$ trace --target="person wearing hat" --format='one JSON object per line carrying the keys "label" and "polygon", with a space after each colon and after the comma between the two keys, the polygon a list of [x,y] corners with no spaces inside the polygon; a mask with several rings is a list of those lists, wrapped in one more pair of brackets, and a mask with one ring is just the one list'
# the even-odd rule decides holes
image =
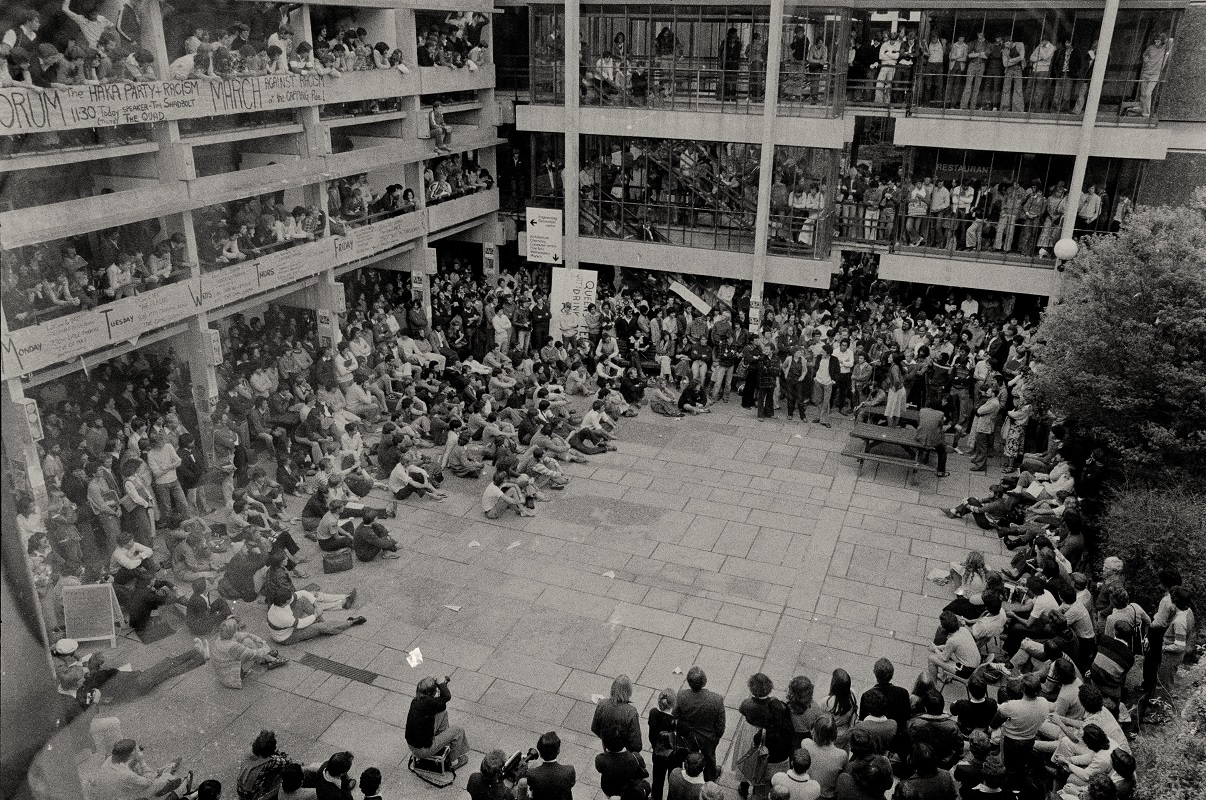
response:
{"label": "person wearing hat", "polygon": [[166,794],[178,788],[184,781],[174,773],[180,768],[180,759],[156,771],[148,771],[141,767],[141,749],[133,739],[122,739],[114,744],[110,757],[103,762],[100,768],[90,781],[90,797],[94,800],[125,800],[131,797],[152,797]]}

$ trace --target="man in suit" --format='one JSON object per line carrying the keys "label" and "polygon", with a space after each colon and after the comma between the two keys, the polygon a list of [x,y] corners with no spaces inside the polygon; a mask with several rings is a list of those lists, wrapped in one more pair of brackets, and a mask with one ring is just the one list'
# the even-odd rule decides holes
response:
{"label": "man in suit", "polygon": [[[933,448],[937,455],[937,474],[939,478],[947,476],[946,466],[947,456],[944,428],[947,422],[945,415],[941,408],[941,398],[933,398],[929,406],[920,410],[918,424],[914,438],[921,445]],[[921,457],[928,464],[928,453],[923,453]]]}
{"label": "man in suit", "polygon": [[725,730],[726,722],[724,701],[722,696],[705,688],[707,679],[704,669],[693,665],[687,673],[687,688],[679,690],[676,706],[679,719],[680,732],[684,735],[691,749],[701,753],[705,761],[704,776],[706,781],[716,781],[720,774],[716,761],[716,749]]}
{"label": "man in suit", "polygon": [[701,753],[691,753],[686,758],[683,766],[672,770],[668,778],[668,800],[698,800],[705,783],[703,772],[705,768],[705,759]]}
{"label": "man in suit", "polygon": [[536,748],[541,759],[540,765],[527,770],[527,780],[532,800],[572,800],[573,795],[572,790],[576,782],[576,775],[574,766],[557,764],[557,759],[560,753],[561,742],[556,732],[550,731],[539,738]]}

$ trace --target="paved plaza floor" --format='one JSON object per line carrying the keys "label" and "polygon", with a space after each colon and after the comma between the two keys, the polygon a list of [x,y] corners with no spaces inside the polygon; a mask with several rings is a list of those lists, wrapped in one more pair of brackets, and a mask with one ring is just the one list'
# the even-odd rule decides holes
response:
{"label": "paved plaza floor", "polygon": [[[419,677],[451,675],[453,723],[465,727],[473,753],[456,781],[461,788],[486,750],[526,750],[544,731],[557,729],[564,743],[561,760],[578,768],[577,798],[602,797],[592,761],[599,743],[590,732],[594,696],[606,694],[615,675],[628,674],[636,685],[634,703],[646,710],[661,687],[678,688],[693,663],[706,669],[710,688],[726,695],[731,733],[749,674],[762,670],[774,679],[779,696],[797,673],[812,677],[822,700],[834,667],[850,672],[857,695],[871,685],[871,663],[885,655],[897,666],[897,682],[909,686],[922,667],[939,612],[954,593],[925,579],[927,573],[980,548],[994,567],[1007,562],[996,537],[936,510],[969,494],[984,495],[999,471],[968,476],[966,459],[952,454],[949,478],[920,475],[911,486],[898,466],[857,465],[840,455],[851,423],[835,415],[833,429],[778,418],[760,421],[733,399],[708,416],[671,420],[648,412],[621,422],[618,450],[566,468],[573,481],[529,518],[486,519],[479,508],[484,482],[448,477],[446,503],[408,500],[386,525],[403,546],[401,560],[356,565],[351,572],[324,577],[314,544],[305,541],[306,569],[325,591],[360,590],[359,610],[369,622],[340,635],[282,649],[294,661],[309,653],[370,672],[357,681],[297,663],[252,677],[241,691],[220,688],[210,668],[197,669],[137,702],[100,712],[120,716],[125,733],[146,744],[151,763],[180,758],[199,778],[216,777],[231,789],[256,732],[273,727],[282,749],[298,760],[317,761],[345,748],[356,754],[353,775],[374,764],[384,771],[384,797],[461,796],[459,788],[434,789],[407,772],[403,724]],[[178,633],[149,647],[125,638],[108,660],[140,667],[190,646],[182,621],[168,614]],[[237,606],[249,628],[265,634],[264,605]],[[425,663],[411,669],[405,654],[418,646]],[[728,765],[728,737],[719,750]]]}

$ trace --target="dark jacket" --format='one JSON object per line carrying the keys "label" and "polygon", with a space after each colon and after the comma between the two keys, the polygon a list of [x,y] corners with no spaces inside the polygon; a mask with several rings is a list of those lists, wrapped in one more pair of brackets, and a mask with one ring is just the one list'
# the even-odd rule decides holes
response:
{"label": "dark jacket", "polygon": [[382,551],[392,551],[397,549],[397,544],[388,534],[385,528],[379,523],[375,522],[371,524],[362,524],[355,529],[353,537],[353,549],[357,557],[362,561],[368,562],[378,557]]}
{"label": "dark jacket", "polygon": [[723,697],[717,693],[704,688],[697,692],[689,688],[683,688],[678,693],[676,705],[680,734],[690,737],[699,749],[714,750],[724,734],[726,727],[726,713]]}
{"label": "dark jacket", "polygon": [[618,726],[626,732],[626,749],[638,754],[643,748],[642,736],[640,726],[640,715],[636,708],[630,703],[617,703],[609,697],[598,702],[594,714],[591,727],[592,733],[601,738],[604,730],[611,726]]}
{"label": "dark jacket", "polygon": [[572,790],[576,782],[576,774],[573,766],[553,762],[541,764],[528,770],[527,775],[528,785],[532,800],[572,800],[573,796]]}
{"label": "dark jacket", "polygon": [[612,797],[621,795],[631,782],[643,779],[649,774],[643,758],[638,753],[627,751],[616,752],[604,752],[595,757],[595,767],[600,775],[600,787],[607,796]]}
{"label": "dark jacket", "polygon": [[417,749],[423,749],[431,747],[434,737],[435,716],[446,710],[448,703],[451,699],[451,693],[446,683],[437,685],[438,694],[434,696],[417,696],[412,700],[407,717],[405,729],[405,739],[410,746]]}
{"label": "dark jacket", "polygon": [[178,480],[183,490],[188,491],[200,485],[204,474],[204,469],[195,449],[187,449],[181,448],[178,452],[181,463],[176,470]]}

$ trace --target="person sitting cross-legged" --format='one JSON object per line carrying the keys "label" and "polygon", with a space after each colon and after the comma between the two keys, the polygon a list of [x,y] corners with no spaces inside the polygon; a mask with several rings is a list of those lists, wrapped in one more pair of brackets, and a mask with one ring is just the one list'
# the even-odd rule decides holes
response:
{"label": "person sitting cross-legged", "polygon": [[218,638],[209,643],[210,662],[221,684],[228,688],[237,689],[242,688],[242,681],[253,665],[260,665],[268,669],[273,669],[289,664],[288,659],[281,658],[262,638],[243,629],[238,619],[231,615],[218,627]]}
{"label": "person sitting cross-legged", "polygon": [[379,557],[386,559],[399,559],[398,544],[388,533],[383,524],[377,521],[377,512],[373,509],[366,509],[360,525],[356,527],[353,537],[353,549],[359,559],[366,562],[372,561]]}
{"label": "person sitting cross-legged", "polygon": [[961,624],[958,617],[951,611],[943,611],[940,617],[940,624],[947,635],[946,645],[930,645],[933,651],[928,657],[928,676],[931,683],[937,685],[939,681],[939,672],[950,674],[966,680],[980,664],[981,658],[978,647],[970,630]]}
{"label": "person sitting cross-legged", "polygon": [[[509,510],[521,516],[535,516],[534,497],[529,498],[521,489],[519,484],[510,482],[506,473],[501,471],[496,471],[491,482],[483,490],[482,510],[489,519],[498,519]],[[520,480],[528,482],[526,475],[521,475]]]}

